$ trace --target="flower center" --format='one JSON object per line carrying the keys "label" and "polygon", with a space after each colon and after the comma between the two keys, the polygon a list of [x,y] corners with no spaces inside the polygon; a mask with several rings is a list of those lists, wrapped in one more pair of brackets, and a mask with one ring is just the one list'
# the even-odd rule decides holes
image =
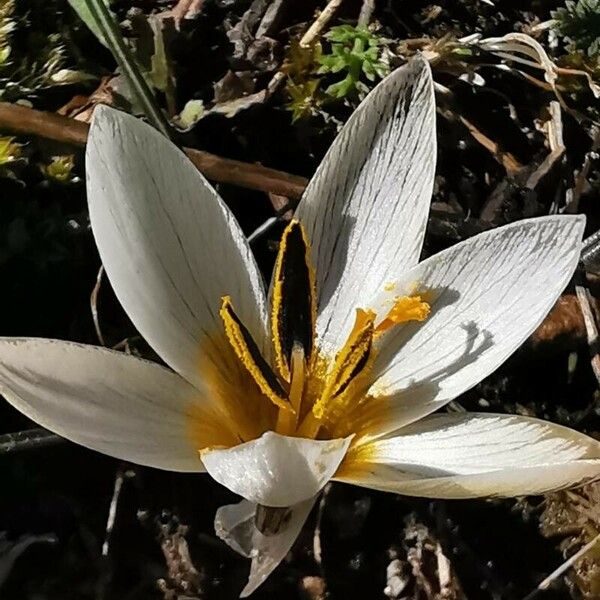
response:
{"label": "flower center", "polygon": [[295,220],[288,225],[283,234],[273,275],[271,327],[274,359],[271,363],[266,359],[250,333],[235,313],[229,296],[223,298],[220,314],[230,346],[265,398],[277,407],[277,416],[272,428],[280,434],[311,438],[327,438],[335,424],[348,410],[364,400],[371,382],[369,375],[375,354],[375,340],[397,325],[410,321],[422,321],[429,315],[429,304],[418,295],[396,297],[388,313],[380,320],[373,310],[357,308],[354,325],[344,345],[335,357],[328,357],[319,352],[316,336],[316,299],[315,276],[310,257],[310,247],[301,223]]}

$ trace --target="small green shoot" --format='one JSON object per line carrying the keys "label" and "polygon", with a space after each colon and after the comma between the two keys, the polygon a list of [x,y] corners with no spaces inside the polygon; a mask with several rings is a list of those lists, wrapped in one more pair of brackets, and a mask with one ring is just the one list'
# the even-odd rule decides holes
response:
{"label": "small green shoot", "polygon": [[286,106],[292,113],[292,122],[312,116],[316,108],[320,103],[316,101],[320,80],[315,77],[299,83],[295,83],[290,79],[286,86],[286,90],[292,100]]}
{"label": "small green shoot", "polygon": [[21,145],[15,142],[13,137],[8,137],[0,137],[0,166],[5,166],[21,158]]}
{"label": "small green shoot", "polygon": [[288,78],[286,84],[286,91],[291,100],[286,104],[286,108],[292,112],[292,121],[295,122],[301,119],[305,119],[315,115],[324,99],[324,95],[320,90],[320,78],[315,77],[322,51],[319,43],[305,47],[300,45],[297,39],[292,41],[284,68]]}
{"label": "small green shoot", "polygon": [[52,157],[52,161],[47,165],[43,165],[42,170],[47,178],[62,183],[69,183],[75,179],[73,176],[72,171],[74,167],[74,155],[62,155]]}
{"label": "small green shoot", "polygon": [[332,28],[325,36],[331,46],[331,52],[322,54],[319,59],[320,67],[316,73],[321,74],[345,74],[344,78],[328,87],[324,92],[335,98],[340,99],[357,96],[361,99],[367,94],[370,88],[363,80],[363,77],[372,82],[387,75],[390,67],[385,59],[385,47],[388,41],[362,26],[341,25]]}

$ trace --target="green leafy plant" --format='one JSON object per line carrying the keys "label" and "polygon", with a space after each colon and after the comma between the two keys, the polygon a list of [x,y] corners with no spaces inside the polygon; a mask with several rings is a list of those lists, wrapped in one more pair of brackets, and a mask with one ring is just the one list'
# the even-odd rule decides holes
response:
{"label": "green leafy plant", "polygon": [[[97,20],[95,13],[87,0],[68,0],[68,2],[77,13],[81,19],[103,45],[108,47],[108,45],[102,29]],[[104,0],[108,8],[110,5],[110,0]]]}
{"label": "green leafy plant", "polygon": [[13,137],[4,136],[0,136],[0,178],[8,178],[18,180],[17,174],[28,161],[23,154],[22,149],[22,144],[15,142]]}
{"label": "green leafy plant", "polygon": [[385,58],[385,48],[388,41],[362,26],[341,25],[332,28],[325,36],[331,46],[331,52],[322,54],[318,60],[320,67],[316,73],[321,74],[346,74],[343,79],[329,86],[325,91],[329,95],[339,99],[355,95],[362,99],[371,88],[363,81],[363,77],[372,82],[379,78],[383,78],[389,71],[389,66]]}
{"label": "green leafy plant", "polygon": [[42,166],[42,171],[48,179],[61,183],[68,183],[76,180],[72,172],[75,165],[74,159],[74,155],[61,155],[59,156],[54,156],[49,164]]}
{"label": "green leafy plant", "polygon": [[0,137],[0,166],[4,166],[17,160],[21,157],[21,145],[14,142],[14,137]]}
{"label": "green leafy plant", "polygon": [[320,89],[320,78],[314,76],[319,67],[319,61],[322,51],[321,46],[318,42],[309,46],[301,46],[297,39],[292,41],[283,69],[288,77],[286,84],[286,91],[291,100],[285,105],[292,113],[292,122],[312,116],[316,113],[324,100],[324,95]]}
{"label": "green leafy plant", "polygon": [[600,0],[566,0],[565,5],[551,13],[556,22],[555,27],[556,32],[568,41],[567,49],[570,52],[584,52],[590,57],[600,54]]}
{"label": "green leafy plant", "polygon": [[299,83],[294,83],[291,79],[287,84],[286,89],[291,99],[286,106],[292,113],[292,121],[294,122],[300,119],[308,117],[312,115],[321,103],[317,98],[317,94],[320,82],[316,77]]}

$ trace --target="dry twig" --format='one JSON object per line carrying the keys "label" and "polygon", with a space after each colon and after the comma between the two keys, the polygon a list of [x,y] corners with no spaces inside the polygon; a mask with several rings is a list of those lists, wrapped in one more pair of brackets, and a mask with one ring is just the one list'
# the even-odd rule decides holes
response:
{"label": "dry twig", "polygon": [[592,125],[592,143],[590,151],[586,153],[582,167],[580,171],[576,172],[574,186],[566,191],[566,201],[565,212],[574,214],[578,212],[579,204],[579,200],[584,190],[590,170],[593,158],[598,158],[597,152],[600,147],[600,125]]}
{"label": "dry twig", "polygon": [[90,307],[96,334],[101,345],[106,346],[105,341],[100,327],[98,311],[98,296],[101,286],[104,269],[103,265],[101,265],[98,271],[95,284],[90,296]]}
{"label": "dry twig", "polygon": [[360,13],[358,19],[358,25],[364,27],[368,26],[372,18],[373,13],[375,9],[375,0],[363,0]]}
{"label": "dry twig", "polygon": [[306,47],[310,46],[321,34],[326,25],[333,17],[339,8],[343,1],[344,0],[330,0],[329,2],[300,40],[300,45]]}
{"label": "dry twig", "polygon": [[589,552],[600,540],[600,533],[598,535],[562,564],[539,584],[536,589],[526,596],[523,600],[533,600],[540,592],[548,589],[552,583],[571,568],[574,564],[576,562]]}
{"label": "dry twig", "polygon": [[492,140],[482,132],[470,121],[461,115],[459,120],[466,126],[473,138],[477,141],[492,154],[505,169],[509,176],[513,176],[521,170],[523,166],[511,153],[503,150],[498,143]]}
{"label": "dry twig", "polygon": [[34,428],[22,431],[0,435],[0,455],[25,450],[43,448],[64,441],[61,437],[42,428]]}
{"label": "dry twig", "polygon": [[[344,0],[331,0],[317,18],[301,38],[299,42],[299,46],[307,48],[314,44],[327,24],[333,17]],[[267,97],[271,96],[279,87],[283,82],[287,76],[285,70],[279,69],[272,78],[267,87]]]}
{"label": "dry twig", "polygon": [[540,181],[551,169],[556,162],[562,157],[566,150],[563,139],[563,127],[561,109],[561,104],[557,101],[550,101],[548,108],[548,113],[549,117],[544,126],[550,152],[543,161],[529,176],[525,184],[528,189],[534,189]]}
{"label": "dry twig", "polygon": [[102,548],[102,556],[108,556],[112,534],[114,528],[119,500],[123,484],[125,479],[133,477],[134,473],[120,466],[117,470],[115,478],[114,486],[110,504],[105,532],[105,539]]}
{"label": "dry twig", "polygon": [[[220,183],[227,183],[250,189],[267,192],[273,192],[294,199],[299,199],[307,183],[305,178],[262,166],[225,158],[200,150],[185,148],[184,150],[192,162],[207,178]],[[25,135],[34,135],[64,143],[84,147],[90,127],[85,123],[53,113],[44,112],[13,104],[0,102],[0,130]]]}
{"label": "dry twig", "polygon": [[592,307],[594,300],[588,290],[585,287],[577,285],[576,290],[577,296],[583,316],[586,329],[591,358],[591,366],[600,386],[600,356],[598,353],[598,331]]}

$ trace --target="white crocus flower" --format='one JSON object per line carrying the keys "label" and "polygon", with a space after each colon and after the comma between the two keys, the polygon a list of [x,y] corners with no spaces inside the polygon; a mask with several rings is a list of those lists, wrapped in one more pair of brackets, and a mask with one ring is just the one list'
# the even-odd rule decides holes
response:
{"label": "white crocus flower", "polygon": [[132,117],[101,106],[96,111],[87,147],[87,183],[91,223],[101,257],[117,296],[137,328],[171,369],[106,349],[53,340],[3,339],[0,343],[0,384],[7,400],[42,426],[85,446],[128,461],[174,471],[204,471],[245,500],[217,511],[217,533],[231,546],[253,560],[245,596],[259,586],[290,549],[323,486],[331,479],[408,495],[449,498],[535,494],[578,483],[600,475],[600,444],[575,431],[532,418],[505,415],[433,413],[493,372],[535,330],[569,280],[578,261],[585,218],[578,216],[555,216],[526,220],[486,232],[419,263],[435,170],[435,106],[430,68],[418,58],[385,79],[354,113],[323,160],[282,239],[269,297],[245,237],[223,201],[180,151],[156,131]]}

